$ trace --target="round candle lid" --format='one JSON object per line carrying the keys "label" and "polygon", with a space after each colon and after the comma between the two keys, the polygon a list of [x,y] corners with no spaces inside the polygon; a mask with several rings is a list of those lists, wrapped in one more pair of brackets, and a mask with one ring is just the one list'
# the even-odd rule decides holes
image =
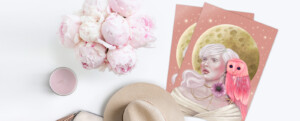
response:
{"label": "round candle lid", "polygon": [[77,85],[77,79],[75,74],[70,68],[64,67],[60,67],[56,69],[55,69],[51,74],[49,82],[51,88],[56,94],[64,96],[67,95],[71,94],[75,89]]}

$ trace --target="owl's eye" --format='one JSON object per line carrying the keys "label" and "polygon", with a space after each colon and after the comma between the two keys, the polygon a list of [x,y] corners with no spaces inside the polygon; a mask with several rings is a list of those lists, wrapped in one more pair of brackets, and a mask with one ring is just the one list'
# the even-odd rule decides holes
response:
{"label": "owl's eye", "polygon": [[242,68],[238,67],[237,66],[237,70],[240,70]]}
{"label": "owl's eye", "polygon": [[229,65],[230,68],[233,68],[233,65]]}

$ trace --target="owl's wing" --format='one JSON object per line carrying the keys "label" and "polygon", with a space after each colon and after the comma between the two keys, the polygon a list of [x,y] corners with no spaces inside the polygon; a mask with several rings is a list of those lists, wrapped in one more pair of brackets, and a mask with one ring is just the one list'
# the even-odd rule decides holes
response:
{"label": "owl's wing", "polygon": [[250,94],[250,80],[249,76],[245,76],[243,77],[237,77],[236,80],[234,94],[235,99],[239,101],[244,105],[247,105],[248,103],[249,98]]}
{"label": "owl's wing", "polygon": [[237,77],[236,80],[234,94],[235,98],[235,102],[236,104],[240,109],[242,116],[242,118],[244,121],[247,114],[248,109],[247,106],[250,94],[250,80],[249,76],[245,76],[243,77]]}
{"label": "owl's wing", "polygon": [[235,98],[234,95],[234,87],[233,78],[231,74],[227,73],[226,76],[225,84],[226,86],[226,92],[229,97],[233,102]]}

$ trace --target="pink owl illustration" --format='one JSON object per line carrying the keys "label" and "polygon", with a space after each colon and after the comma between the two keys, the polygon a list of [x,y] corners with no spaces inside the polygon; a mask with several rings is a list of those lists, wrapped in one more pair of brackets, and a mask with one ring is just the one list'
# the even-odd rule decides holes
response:
{"label": "pink owl illustration", "polygon": [[233,60],[229,60],[227,64],[227,69],[226,80],[225,82],[227,94],[231,100],[233,102],[238,106],[241,112],[243,120],[245,120],[246,115],[248,110],[248,107],[247,106],[250,94],[250,79],[249,77],[247,65],[243,60],[239,59],[231,59]]}

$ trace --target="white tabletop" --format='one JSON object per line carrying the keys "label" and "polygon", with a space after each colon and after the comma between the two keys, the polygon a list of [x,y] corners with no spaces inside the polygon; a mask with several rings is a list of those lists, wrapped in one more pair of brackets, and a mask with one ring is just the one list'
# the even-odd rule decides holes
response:
{"label": "white tabletop", "polygon": [[[155,48],[143,48],[137,50],[138,61],[136,67],[131,73],[122,76],[118,76],[108,71],[104,72],[100,72],[96,70],[89,71],[82,68],[80,63],[76,58],[73,50],[62,47],[59,43],[59,39],[58,30],[62,15],[70,14],[81,8],[83,0],[1,0],[0,5],[0,106],[0,121],[52,121],[77,111],[82,110],[86,110],[97,114],[102,115],[104,111],[105,105],[112,94],[124,85],[136,82],[146,82],[155,84],[165,88],[168,70],[168,66],[175,11],[175,3],[180,3],[190,5],[199,6],[203,6],[203,0],[145,0],[149,13],[155,17],[157,26],[157,39]],[[298,91],[300,80],[298,79],[300,56],[294,52],[300,52],[299,37],[300,19],[298,11],[300,11],[299,3],[295,0],[278,1],[270,0],[250,0],[246,1],[228,0],[206,0],[210,3],[228,10],[251,12],[255,13],[255,20],[280,29],[271,52],[255,96],[247,117],[247,121],[266,120],[295,120],[298,116],[296,112],[300,107],[299,103],[300,101]],[[74,70],[78,78],[78,86],[74,93],[68,96],[59,96],[54,94],[49,87],[48,82],[51,71],[60,66],[68,67]]]}

